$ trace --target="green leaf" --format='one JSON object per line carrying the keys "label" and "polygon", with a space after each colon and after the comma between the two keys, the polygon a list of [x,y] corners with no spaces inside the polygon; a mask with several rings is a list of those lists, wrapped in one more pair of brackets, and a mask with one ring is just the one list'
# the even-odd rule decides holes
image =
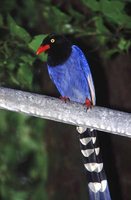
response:
{"label": "green leaf", "polygon": [[126,40],[123,38],[121,38],[118,44],[118,48],[122,51],[124,51],[124,50],[128,51],[128,50],[131,45],[131,41]]}
{"label": "green leaf", "polygon": [[116,0],[104,1],[106,0],[100,0],[101,7],[101,11],[108,19],[117,24],[124,27],[131,28],[131,17],[130,17],[126,14],[124,10],[125,6],[125,2],[120,1]]}
{"label": "green leaf", "polygon": [[43,14],[46,19],[47,20],[49,25],[52,29],[54,31],[58,33],[68,33],[72,31],[72,29],[71,31],[72,25],[68,22],[70,22],[71,17],[65,13],[61,11],[58,7],[54,6],[49,6],[51,7],[46,6],[48,7],[45,7]]}
{"label": "green leaf", "polygon": [[10,30],[11,35],[17,37],[25,42],[29,42],[31,39],[31,37],[27,31],[23,28],[16,24],[16,23],[13,18],[9,15],[8,15],[7,19],[9,28]]}
{"label": "green leaf", "polygon": [[125,7],[125,3],[124,1],[114,0],[98,0],[100,1],[95,0],[91,1],[93,0],[82,0],[83,4],[84,4],[92,10],[92,11],[101,13],[105,16],[112,22],[118,24],[120,26],[126,27],[127,28],[131,28],[131,17],[126,14],[124,9]]}
{"label": "green leaf", "polygon": [[112,49],[108,49],[104,51],[102,55],[107,59],[111,59],[109,58],[114,54],[119,52],[118,48],[114,48]]}
{"label": "green leaf", "polygon": [[36,58],[28,54],[25,55],[22,55],[20,58],[21,61],[25,61],[23,62],[26,63],[31,66],[33,63],[35,59]]}
{"label": "green leaf", "polygon": [[68,9],[68,11],[72,17],[74,17],[75,20],[78,21],[84,20],[85,16],[71,7]]}
{"label": "green leaf", "polygon": [[21,63],[19,64],[20,66],[17,73],[17,79],[23,88],[24,86],[25,88],[25,86],[30,89],[32,87],[32,83],[33,75],[32,73],[29,65],[25,63]]}
{"label": "green leaf", "polygon": [[95,18],[96,32],[99,33],[104,34],[105,33],[109,33],[109,31],[104,24],[103,20],[101,16]]}
{"label": "green leaf", "polygon": [[12,62],[14,61],[10,59],[6,60],[8,61],[6,65],[7,65],[7,67],[10,71],[14,70],[15,66],[15,62]]}
{"label": "green leaf", "polygon": [[27,192],[19,191],[12,191],[11,194],[13,200],[22,200],[27,199],[28,195],[28,193]]}
{"label": "green leaf", "polygon": [[[34,37],[32,41],[28,44],[29,48],[33,50],[33,51],[35,54],[38,48],[42,42],[42,40],[48,35],[42,34],[40,35],[38,35]],[[47,56],[44,52],[43,54],[39,55],[39,57],[42,61],[46,61],[47,60]]]}
{"label": "green leaf", "polygon": [[99,11],[100,9],[100,3],[96,0],[81,0],[84,5],[88,7],[92,10],[95,11]]}
{"label": "green leaf", "polygon": [[96,33],[97,33],[96,36],[98,40],[100,43],[100,44],[104,45],[106,42],[108,38],[107,35],[109,35],[109,31],[104,24],[102,17],[98,16],[100,17],[96,17],[95,19]]}

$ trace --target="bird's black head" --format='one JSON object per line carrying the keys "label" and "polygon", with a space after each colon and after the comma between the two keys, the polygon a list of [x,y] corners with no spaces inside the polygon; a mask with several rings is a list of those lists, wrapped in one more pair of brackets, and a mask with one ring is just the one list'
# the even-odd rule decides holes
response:
{"label": "bird's black head", "polygon": [[55,66],[61,64],[62,64],[67,60],[71,53],[71,43],[65,36],[56,34],[51,34],[49,35],[45,38],[40,46],[37,51],[37,54],[39,54],[45,51],[48,53],[48,58],[47,63],[51,66]]}

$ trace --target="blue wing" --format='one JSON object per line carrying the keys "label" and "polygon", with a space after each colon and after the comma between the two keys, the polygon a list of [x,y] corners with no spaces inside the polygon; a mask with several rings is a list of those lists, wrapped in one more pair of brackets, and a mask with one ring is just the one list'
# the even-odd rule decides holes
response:
{"label": "blue wing", "polygon": [[92,77],[89,66],[83,53],[77,46],[73,45],[72,48],[72,52],[69,58],[68,59],[64,64],[60,65],[54,67],[48,66],[48,70],[50,77],[56,86],[58,90],[62,96],[65,96],[70,98],[70,100],[75,101],[81,103],[85,103],[86,98],[88,98],[94,105],[95,103],[95,93],[94,86],[93,82]]}
{"label": "blue wing", "polygon": [[81,66],[83,69],[83,71],[85,75],[86,76],[90,91],[91,99],[94,106],[96,102],[95,91],[94,85],[91,73],[90,68],[86,59],[83,53],[80,48],[79,49],[76,45],[72,45],[75,47],[73,48],[76,48],[79,53],[80,58],[81,62]]}

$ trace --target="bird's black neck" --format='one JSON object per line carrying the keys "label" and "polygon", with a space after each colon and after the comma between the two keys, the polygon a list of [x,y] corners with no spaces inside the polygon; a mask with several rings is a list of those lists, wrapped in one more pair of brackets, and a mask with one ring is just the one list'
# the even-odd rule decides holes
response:
{"label": "bird's black neck", "polygon": [[72,49],[70,43],[69,44],[68,42],[64,44],[59,46],[60,45],[55,46],[55,48],[52,48],[52,49],[48,51],[48,57],[47,62],[49,66],[55,67],[55,66],[63,64],[69,57],[71,53]]}

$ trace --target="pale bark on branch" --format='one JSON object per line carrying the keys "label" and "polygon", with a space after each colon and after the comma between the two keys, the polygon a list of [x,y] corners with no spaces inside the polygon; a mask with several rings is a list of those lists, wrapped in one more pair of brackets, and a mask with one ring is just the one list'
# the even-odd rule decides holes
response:
{"label": "pale bark on branch", "polygon": [[80,104],[72,102],[66,102],[68,103],[63,102],[59,99],[42,95],[31,93],[13,89],[5,88],[0,87],[0,109],[3,109],[27,114],[28,115],[42,118],[52,120],[77,126],[82,126],[87,127],[98,130],[111,133],[118,135],[129,137],[131,137],[131,114],[110,109],[97,106],[91,109],[87,110],[86,107]]}

